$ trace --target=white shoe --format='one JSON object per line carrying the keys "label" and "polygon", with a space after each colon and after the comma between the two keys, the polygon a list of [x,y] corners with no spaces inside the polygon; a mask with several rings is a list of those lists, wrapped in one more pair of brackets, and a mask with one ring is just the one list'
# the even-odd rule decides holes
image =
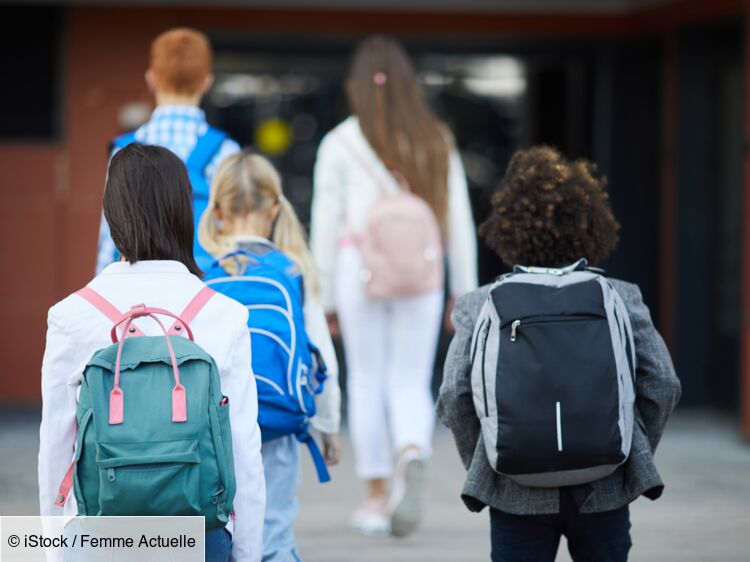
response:
{"label": "white shoe", "polygon": [[388,506],[386,498],[368,498],[363,503],[353,514],[351,523],[353,528],[365,535],[387,535],[390,531],[390,521],[388,515]]}
{"label": "white shoe", "polygon": [[425,473],[425,463],[418,450],[407,450],[402,454],[397,463],[393,484],[393,490],[389,504],[391,514],[390,529],[392,536],[403,537],[409,535],[418,527],[423,515],[423,493]]}

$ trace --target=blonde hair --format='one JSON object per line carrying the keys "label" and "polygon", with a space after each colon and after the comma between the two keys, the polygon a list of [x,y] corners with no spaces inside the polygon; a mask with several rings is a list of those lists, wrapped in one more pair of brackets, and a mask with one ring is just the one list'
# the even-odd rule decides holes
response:
{"label": "blonde hair", "polygon": [[[220,165],[212,181],[209,203],[201,218],[199,226],[199,240],[202,246],[217,259],[239,248],[233,235],[223,233],[215,212],[219,210],[224,220],[269,212],[278,205],[279,211],[270,237],[272,242],[292,259],[299,269],[307,286],[317,295],[319,289],[317,272],[307,244],[305,233],[291,204],[283,194],[279,174],[268,160],[259,155],[240,152],[227,157]],[[226,259],[221,264],[231,275],[238,275],[240,270],[235,259]]]}

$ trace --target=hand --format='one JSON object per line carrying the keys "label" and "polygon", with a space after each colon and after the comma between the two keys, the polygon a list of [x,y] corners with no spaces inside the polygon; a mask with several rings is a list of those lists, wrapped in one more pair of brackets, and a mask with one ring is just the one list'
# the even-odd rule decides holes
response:
{"label": "hand", "polygon": [[327,465],[332,466],[339,463],[341,452],[341,441],[338,433],[333,434],[321,433],[321,436],[323,448],[323,454]]}
{"label": "hand", "polygon": [[329,331],[332,338],[336,338],[340,337],[340,327],[338,318],[337,313],[334,312],[326,314],[326,318],[328,325]]}
{"label": "hand", "polygon": [[451,334],[455,332],[455,328],[451,320],[451,315],[455,307],[455,298],[451,295],[447,300],[445,304],[445,311],[444,315],[443,324],[444,329],[447,333]]}

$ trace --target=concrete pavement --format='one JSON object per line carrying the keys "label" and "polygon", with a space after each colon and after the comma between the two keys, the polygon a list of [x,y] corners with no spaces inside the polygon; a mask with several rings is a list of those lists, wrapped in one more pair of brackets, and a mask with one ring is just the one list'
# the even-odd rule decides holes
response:
{"label": "concrete pavement", "polygon": [[[739,442],[733,422],[706,415],[680,415],[672,420],[657,455],[657,463],[666,485],[665,495],[655,503],[642,498],[633,504],[631,513],[633,544],[631,560],[637,562],[750,562],[750,444]],[[436,435],[434,456],[429,469],[427,515],[420,531],[405,540],[360,537],[347,529],[348,516],[361,497],[361,487],[353,476],[351,452],[348,446],[342,465],[334,470],[332,484],[323,486],[316,484],[310,462],[305,462],[298,531],[301,553],[307,562],[381,562],[385,561],[476,562],[489,560],[489,526],[487,513],[473,514],[465,510],[458,497],[464,474],[448,432],[442,429]],[[557,561],[570,561],[563,540]]]}
{"label": "concrete pavement", "polygon": [[[673,419],[657,454],[657,463],[667,486],[664,496],[654,503],[641,498],[632,506],[633,538],[632,562],[747,562],[750,558],[750,444],[741,442],[737,436],[735,422],[709,415],[682,413]],[[317,485],[309,458],[303,454],[303,484],[300,491],[302,509],[297,527],[301,553],[306,562],[471,562],[489,560],[488,514],[471,514],[464,509],[458,497],[463,474],[449,434],[439,429],[435,441],[435,454],[429,466],[427,514],[422,528],[414,535],[402,540],[362,537],[347,529],[348,517],[361,498],[361,486],[353,475],[351,450],[347,442],[342,464],[333,470],[333,483]],[[34,514],[37,510],[36,463],[38,418],[35,413],[5,413],[0,414],[0,514]],[[569,561],[563,543],[557,560]]]}

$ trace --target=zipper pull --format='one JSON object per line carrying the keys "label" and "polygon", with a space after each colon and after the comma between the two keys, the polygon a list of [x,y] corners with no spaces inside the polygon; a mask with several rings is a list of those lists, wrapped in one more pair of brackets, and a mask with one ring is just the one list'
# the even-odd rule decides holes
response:
{"label": "zipper pull", "polygon": [[116,477],[114,468],[111,467],[107,469],[107,477],[108,481],[113,482],[115,481]]}
{"label": "zipper pull", "polygon": [[515,342],[517,338],[517,331],[521,324],[521,320],[516,320],[512,322],[511,327],[511,331],[510,340],[511,342]]}

